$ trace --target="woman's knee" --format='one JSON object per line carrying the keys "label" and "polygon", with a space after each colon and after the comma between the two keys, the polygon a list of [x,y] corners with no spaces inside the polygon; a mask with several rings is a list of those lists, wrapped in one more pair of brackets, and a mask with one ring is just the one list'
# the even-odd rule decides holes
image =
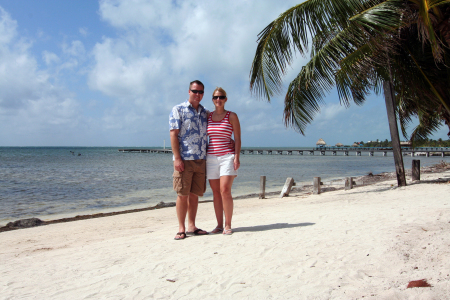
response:
{"label": "woman's knee", "polygon": [[223,189],[222,187],[220,191],[222,198],[229,196],[231,196],[231,188],[225,187]]}

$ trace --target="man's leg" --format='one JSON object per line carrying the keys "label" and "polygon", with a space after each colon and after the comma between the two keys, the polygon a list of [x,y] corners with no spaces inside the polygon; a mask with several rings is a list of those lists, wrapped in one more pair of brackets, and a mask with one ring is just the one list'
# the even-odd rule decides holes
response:
{"label": "man's leg", "polygon": [[189,196],[182,196],[178,195],[177,197],[176,204],[176,208],[177,216],[179,224],[179,228],[178,232],[186,232],[185,223],[186,216],[188,209],[188,202]]}
{"label": "man's leg", "polygon": [[[188,227],[187,225],[188,230],[187,232],[191,233],[198,229],[195,224],[198,206],[198,197],[203,195],[206,189],[206,160],[197,160],[192,162],[194,166],[194,172],[192,177],[191,188],[188,203]],[[194,234],[200,235],[208,234],[206,231],[202,230]]]}
{"label": "man's leg", "polygon": [[188,207],[187,211],[188,215],[188,232],[192,232],[196,230],[195,221],[198,208],[198,197],[196,194],[190,193],[188,201]]}

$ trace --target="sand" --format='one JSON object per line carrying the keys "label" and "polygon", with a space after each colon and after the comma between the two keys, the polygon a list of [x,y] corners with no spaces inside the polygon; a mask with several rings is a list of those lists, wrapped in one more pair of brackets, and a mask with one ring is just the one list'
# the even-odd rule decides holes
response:
{"label": "sand", "polygon": [[[399,188],[393,179],[347,190],[335,190],[316,195],[300,193],[281,198],[272,194],[265,199],[252,198],[236,200],[233,222],[234,234],[230,236],[216,235],[189,237],[181,241],[172,240],[177,230],[175,206],[166,208],[10,231],[0,233],[0,299],[335,299],[449,299],[450,288],[450,171],[422,174],[420,183],[408,181],[408,186]],[[212,203],[203,203],[198,206],[197,226],[210,231],[216,226]],[[425,279],[432,287],[407,288],[409,281]],[[174,195],[168,195],[168,202],[173,201]]]}

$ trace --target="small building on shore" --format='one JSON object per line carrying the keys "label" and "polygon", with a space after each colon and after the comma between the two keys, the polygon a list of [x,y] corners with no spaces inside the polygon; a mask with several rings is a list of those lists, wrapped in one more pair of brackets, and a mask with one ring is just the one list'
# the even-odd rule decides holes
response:
{"label": "small building on shore", "polygon": [[400,144],[401,147],[411,147],[412,145],[413,144],[409,141],[401,141]]}

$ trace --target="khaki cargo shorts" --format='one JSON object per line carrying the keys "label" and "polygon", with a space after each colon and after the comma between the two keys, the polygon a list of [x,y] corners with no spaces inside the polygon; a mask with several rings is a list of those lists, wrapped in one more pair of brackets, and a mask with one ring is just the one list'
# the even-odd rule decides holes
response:
{"label": "khaki cargo shorts", "polygon": [[179,196],[186,196],[192,193],[202,197],[206,189],[206,160],[202,159],[197,160],[184,160],[184,172],[174,171],[173,176],[173,188]]}

